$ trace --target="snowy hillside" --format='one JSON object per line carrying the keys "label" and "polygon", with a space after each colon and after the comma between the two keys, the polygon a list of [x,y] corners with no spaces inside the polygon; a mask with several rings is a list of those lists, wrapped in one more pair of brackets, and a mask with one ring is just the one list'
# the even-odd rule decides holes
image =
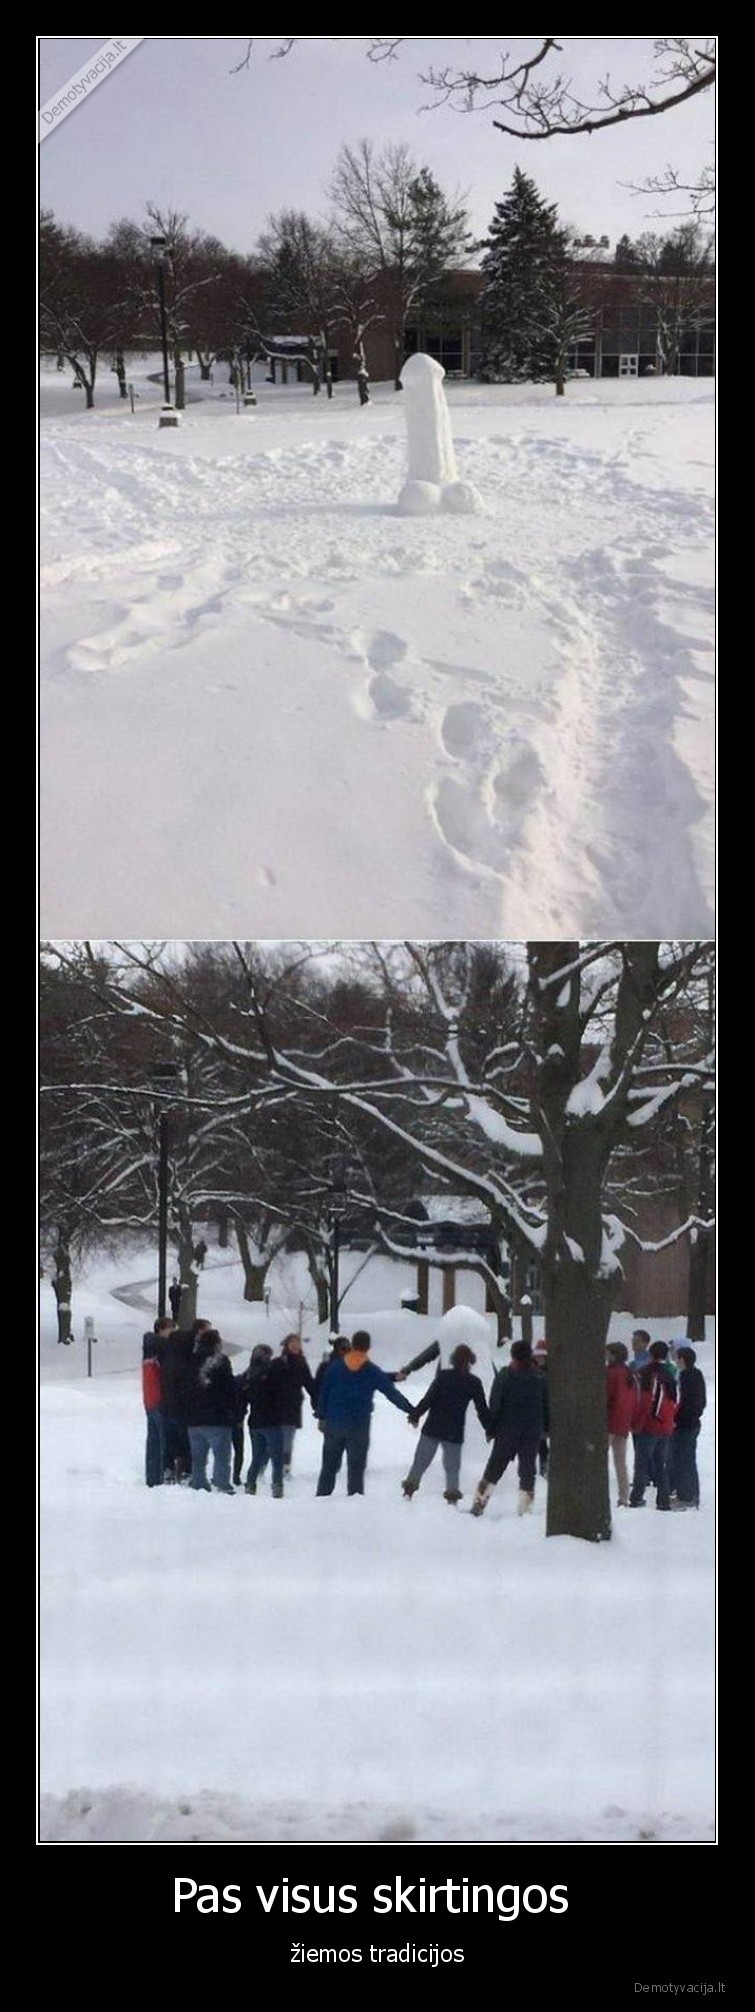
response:
{"label": "snowy hillside", "polygon": [[43,373],[43,933],[134,936],[357,936],[709,935],[712,926],[711,731],[713,385],[685,379],[574,383],[558,402],[551,388],[447,386],[460,477],[481,494],[482,516],[404,519],[395,509],[407,465],[401,399],[383,385],[363,412],[348,384],[329,402],[302,387],[259,387],[258,406],[240,413],[220,378],[174,432],[157,430],[158,388],[142,377],[134,416],[103,381],[100,409],[84,414],[65,374]]}
{"label": "snowy hillside", "polygon": [[[321,1443],[307,1406],[285,1499],[192,1495],[182,1488],[146,1490],[142,1478],[144,1431],[139,1369],[141,1334],[154,1312],[154,1267],[148,1251],[125,1261],[100,1261],[78,1285],[75,1330],[92,1313],[98,1336],[91,1381],[83,1342],[57,1347],[49,1283],[42,1285],[42,1836],[48,1840],[710,1839],[713,1833],[713,1405],[705,1415],[700,1451],[703,1501],[699,1515],[617,1512],[610,1546],[544,1538],[544,1488],[540,1482],[533,1517],[517,1519],[515,1479],[506,1474],[482,1523],[465,1513],[486,1452],[476,1418],[467,1429],[460,1509],[447,1506],[435,1465],[411,1504],[399,1492],[416,1440],[403,1415],[377,1399],[365,1498],[313,1499]],[[200,1312],[218,1320],[242,1368],[253,1340],[281,1336],[299,1312],[300,1275],[278,1278],[270,1312],[243,1307],[239,1267],[214,1250],[200,1282]],[[409,1275],[383,1258],[362,1272],[343,1302],[343,1326],[369,1325],[377,1361],[395,1367],[439,1327],[397,1308]],[[305,1308],[309,1360],[316,1364],[323,1341]],[[713,1397],[713,1346],[706,1342],[698,1354]],[[418,1398],[430,1377],[426,1371],[406,1387]],[[615,1338],[635,1324],[627,1314],[612,1324]],[[682,1334],[675,1323],[652,1323],[655,1334]]]}

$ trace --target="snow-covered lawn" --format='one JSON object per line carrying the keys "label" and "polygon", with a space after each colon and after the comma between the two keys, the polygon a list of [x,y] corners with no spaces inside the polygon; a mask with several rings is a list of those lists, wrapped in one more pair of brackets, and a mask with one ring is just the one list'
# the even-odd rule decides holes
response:
{"label": "snow-covered lawn", "polygon": [[[84,1343],[56,1347],[50,1285],[43,1285],[41,1414],[42,1836],[54,1840],[497,1840],[712,1839],[714,1817],[713,1346],[698,1352],[711,1395],[699,1446],[703,1501],[699,1515],[617,1512],[610,1546],[544,1539],[544,1485],[531,1518],[517,1519],[515,1480],[507,1473],[481,1522],[464,1513],[485,1457],[477,1420],[467,1429],[461,1510],[446,1505],[435,1465],[411,1504],[399,1492],[416,1438],[399,1411],[377,1399],[365,1498],[313,1499],[321,1442],[307,1414],[285,1499],[210,1496],[144,1487],[139,1343],[155,1306],[152,1260],[140,1253],[94,1267],[76,1294],[76,1332],[91,1312],[99,1335],[89,1382]],[[370,1325],[376,1360],[395,1368],[437,1331],[437,1319],[392,1311],[408,1281],[399,1267],[377,1259],[343,1300],[343,1326]],[[201,1283],[201,1312],[218,1321],[242,1368],[255,1338],[280,1338],[296,1317],[299,1276],[279,1274],[270,1313],[242,1305],[239,1267],[214,1251]],[[316,1325],[304,1326],[313,1367],[322,1351]],[[680,1323],[652,1322],[654,1335],[682,1336]],[[632,1316],[614,1319],[613,1338],[632,1331]],[[406,1387],[411,1398],[427,1387],[427,1370]]]}
{"label": "snow-covered lawn", "polygon": [[187,411],[180,431],[157,430],[157,388],[143,377],[135,416],[104,385],[101,408],[87,415],[67,376],[43,372],[42,930],[50,936],[355,936],[709,935],[712,924],[712,523],[713,385],[691,380],[573,383],[562,401],[549,388],[447,386],[460,475],[482,494],[483,516],[403,519],[395,509],[406,466],[402,399],[382,385],[362,412],[352,386],[339,386],[332,404],[303,387],[259,388],[257,408],[240,413],[221,384]]}

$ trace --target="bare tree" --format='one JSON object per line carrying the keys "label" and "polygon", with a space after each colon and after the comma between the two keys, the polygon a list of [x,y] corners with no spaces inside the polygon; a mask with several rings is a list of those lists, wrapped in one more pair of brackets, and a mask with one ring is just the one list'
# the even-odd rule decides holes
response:
{"label": "bare tree", "polygon": [[652,309],[655,322],[658,363],[663,375],[674,374],[678,367],[685,331],[712,328],[715,319],[714,268],[711,244],[695,221],[680,225],[669,237],[646,232],[633,244],[622,241],[622,261],[635,276],[640,302]]}
{"label": "bare tree", "polygon": [[470,245],[466,209],[458,196],[449,202],[428,168],[419,168],[404,144],[387,146],[378,154],[370,141],[363,140],[356,147],[344,146],[339,155],[331,186],[336,231],[346,252],[365,275],[381,276],[386,315],[391,319],[395,362],[394,383],[399,390],[406,327],[410,314],[418,311],[445,274],[462,260]]}
{"label": "bare tree", "polygon": [[[203,989],[186,967],[171,969],[143,948],[121,945],[108,973],[93,965],[91,1023],[103,1003],[126,1051],[135,1035],[190,1058],[191,1082],[185,1094],[184,1193],[214,1200],[279,1217],[300,1249],[319,1234],[321,1271],[327,1249],[327,1139],[334,1118],[350,1143],[353,1201],[375,1212],[379,1234],[407,1249],[394,1227],[410,1213],[382,1178],[376,1141],[384,1139],[441,1191],[472,1196],[482,1204],[497,1237],[540,1267],[544,1289],[554,1414],[547,1532],[601,1541],[610,1535],[603,1346],[623,1276],[620,1253],[628,1235],[645,1247],[634,1226],[631,1186],[640,1157],[652,1162],[671,1112],[681,1110],[689,1129],[690,1159],[702,1145],[712,1088],[709,1001],[711,946],[626,943],[588,946],[549,942],[498,948],[497,968],[487,948],[470,944],[342,946],[337,955],[353,976],[343,999],[327,958],[318,975],[318,950],[236,945],[237,977],[219,960]],[[135,1099],[131,1130],[139,1141],[144,1083],[106,1083],[98,1065],[95,1104],[97,1148],[115,1194],[138,1153],[124,1151],[123,1110]],[[693,1205],[687,1208],[688,1183],[668,1184],[675,1217],[663,1243],[710,1235],[710,1183],[701,1179]],[[87,1083],[56,1083],[83,1113]],[[273,1118],[282,1130],[270,1145]]]}
{"label": "bare tree", "polygon": [[133,308],[122,268],[111,246],[99,246],[76,231],[59,226],[50,212],[43,214],[40,237],[40,337],[42,348],[53,350],[66,359],[74,373],[74,385],[84,391],[87,411],[94,407],[98,367],[104,350],[116,355],[126,347],[134,330]]}
{"label": "bare tree", "polygon": [[[573,38],[531,38],[532,52],[523,57],[503,54],[497,70],[489,74],[475,69],[432,68],[420,78],[430,91],[429,106],[449,104],[463,111],[497,108],[504,114],[492,122],[502,132],[524,142],[591,134],[632,121],[663,116],[709,91],[716,81],[716,37],[648,38],[648,74],[640,84],[616,84],[608,73],[588,96],[559,60]],[[673,168],[636,186],[640,191],[683,197],[686,214],[709,215],[714,205],[714,171],[706,165],[695,182],[689,184]],[[372,62],[395,61],[407,38],[367,38],[366,54]],[[248,38],[245,52],[236,70],[250,67],[255,39]],[[288,56],[298,38],[288,38],[272,52],[277,57]]]}

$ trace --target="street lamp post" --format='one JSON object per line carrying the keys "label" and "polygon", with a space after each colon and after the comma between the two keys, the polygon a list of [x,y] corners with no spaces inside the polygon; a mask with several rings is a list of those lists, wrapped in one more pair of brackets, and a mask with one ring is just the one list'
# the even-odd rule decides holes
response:
{"label": "street lamp post", "polygon": [[156,260],[160,317],[163,371],[164,404],[160,417],[159,426],[178,426],[178,416],[171,402],[167,317],[165,295],[165,266],[168,255],[168,244],[165,236],[155,236],[150,239],[150,244]]}
{"label": "street lamp post", "polygon": [[332,1163],[330,1199],[331,1234],[330,1293],[330,1327],[333,1335],[339,1332],[339,1317],[340,1295],[339,1282],[340,1234],[341,1222],[347,1206],[346,1177],[346,1156],[338,1154]]}
{"label": "street lamp post", "polygon": [[[167,1102],[161,1100],[158,1116],[158,1294],[157,1318],[164,1318],[167,1310],[167,1256],[168,1234],[169,1162],[169,1111]],[[180,1072],[176,1063],[155,1064],[149,1072],[150,1080],[159,1089],[175,1081]]]}

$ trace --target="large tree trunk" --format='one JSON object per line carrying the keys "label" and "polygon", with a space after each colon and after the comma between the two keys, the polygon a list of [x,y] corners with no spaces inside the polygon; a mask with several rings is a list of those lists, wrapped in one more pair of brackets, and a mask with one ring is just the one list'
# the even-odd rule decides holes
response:
{"label": "large tree trunk", "polygon": [[326,1259],[317,1248],[307,1245],[306,1254],[308,1270],[316,1296],[318,1323],[323,1324],[330,1322],[330,1278]]}
{"label": "large tree trunk", "polygon": [[615,1295],[615,1282],[589,1277],[583,1265],[566,1263],[545,1270],[545,1293],[550,1419],[550,1449],[546,1535],[572,1535],[592,1542],[611,1538],[606,1411],[605,1350],[609,1321]]}
{"label": "large tree trunk", "polygon": [[[709,1249],[712,1230],[698,1229],[691,1234],[688,1288],[688,1302],[686,1331],[688,1339],[693,1342],[705,1340]],[[714,1104],[711,1096],[704,1099],[699,1160],[697,1211],[704,1221],[712,1219],[714,1204],[715,1155],[714,1150]]]}
{"label": "large tree trunk", "polygon": [[697,1229],[692,1232],[690,1247],[686,1336],[691,1343],[704,1342],[706,1337],[706,1312],[709,1254],[711,1231]]}
{"label": "large tree trunk", "polygon": [[[547,1535],[569,1535],[597,1542],[611,1537],[607,1460],[605,1352],[609,1318],[622,1277],[617,1257],[604,1242],[603,1189],[609,1158],[624,1121],[629,1080],[628,1057],[641,1057],[643,1033],[656,995],[659,957],[658,942],[624,945],[610,1051],[603,1051],[603,1072],[586,1095],[581,1064],[583,1033],[579,986],[574,975],[579,959],[579,944],[530,944],[529,955],[539,1057],[533,1107],[542,1143],[548,1205],[547,1239],[542,1254],[545,1295],[552,1436]],[[615,1079],[612,1094],[606,1097],[601,1085],[610,1079]]]}
{"label": "large tree trunk", "polygon": [[245,1225],[239,1217],[235,1217],[236,1236],[244,1274],[244,1301],[252,1303],[263,1303],[265,1282],[270,1261],[253,1257]]}
{"label": "large tree trunk", "polygon": [[57,1340],[59,1344],[69,1345],[72,1340],[72,1283],[70,1249],[67,1232],[60,1227],[56,1245],[53,1253],[55,1268],[52,1278],[52,1285],[57,1305]]}

